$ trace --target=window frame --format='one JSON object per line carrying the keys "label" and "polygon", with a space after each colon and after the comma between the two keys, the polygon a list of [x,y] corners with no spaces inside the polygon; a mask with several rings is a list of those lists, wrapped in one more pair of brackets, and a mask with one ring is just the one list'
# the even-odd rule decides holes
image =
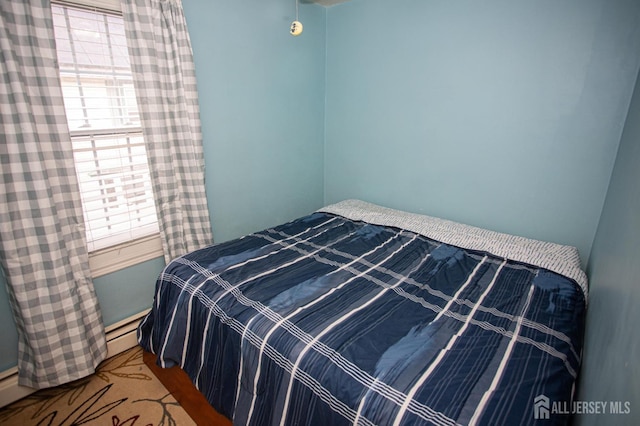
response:
{"label": "window frame", "polygon": [[89,253],[89,261],[92,277],[94,278],[109,274],[143,262],[162,257],[164,253],[160,235],[159,233],[94,251]]}
{"label": "window frame", "polygon": [[[89,252],[89,261],[92,278],[96,278],[163,256],[164,252],[160,233],[156,233],[124,242]],[[50,3],[64,6],[77,7],[96,12],[101,12],[122,14],[120,0],[54,0]]]}

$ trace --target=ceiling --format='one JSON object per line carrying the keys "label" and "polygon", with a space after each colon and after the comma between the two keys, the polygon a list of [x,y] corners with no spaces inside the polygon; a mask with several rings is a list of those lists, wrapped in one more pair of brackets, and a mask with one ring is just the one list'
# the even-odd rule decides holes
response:
{"label": "ceiling", "polygon": [[308,0],[311,2],[325,6],[329,6],[345,2],[349,0]]}

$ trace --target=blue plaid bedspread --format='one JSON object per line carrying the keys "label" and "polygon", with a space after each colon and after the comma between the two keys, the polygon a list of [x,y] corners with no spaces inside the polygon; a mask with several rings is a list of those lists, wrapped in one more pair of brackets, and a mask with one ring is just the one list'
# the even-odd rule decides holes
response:
{"label": "blue plaid bedspread", "polygon": [[[161,366],[180,365],[215,408],[239,425],[445,425],[462,424],[507,425],[534,424],[539,414],[533,400],[539,396],[569,404],[580,364],[586,298],[575,281],[548,270],[439,242],[408,230],[351,220],[334,214],[318,212],[289,223],[191,253],[172,261],[158,278],[153,308],[138,328],[140,345],[157,355]],[[566,416],[552,415],[544,424],[567,422]]]}

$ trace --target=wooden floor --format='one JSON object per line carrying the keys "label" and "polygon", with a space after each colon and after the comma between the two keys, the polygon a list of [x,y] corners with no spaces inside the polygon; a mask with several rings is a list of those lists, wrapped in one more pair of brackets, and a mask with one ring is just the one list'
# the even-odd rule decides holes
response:
{"label": "wooden floor", "polygon": [[143,354],[143,359],[145,363],[171,393],[184,409],[198,425],[217,426],[232,426],[231,421],[214,410],[202,394],[195,387],[188,376],[180,367],[176,366],[169,368],[161,368],[156,365],[156,355],[145,351]]}

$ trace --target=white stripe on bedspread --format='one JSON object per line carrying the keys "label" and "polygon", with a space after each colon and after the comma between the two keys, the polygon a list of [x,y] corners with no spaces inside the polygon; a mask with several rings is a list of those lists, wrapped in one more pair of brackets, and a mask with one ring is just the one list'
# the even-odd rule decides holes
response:
{"label": "white stripe on bedspread", "polygon": [[[471,425],[476,425],[480,419],[481,415],[485,408],[491,395],[496,389],[504,373],[507,363],[510,359],[518,336],[522,327],[522,321],[518,320],[513,336],[502,358],[497,371],[489,387],[485,392],[469,423]],[[521,314],[520,319],[524,317],[530,306],[535,287],[533,284],[529,290],[527,298]]]}
{"label": "white stripe on bedspread", "polygon": [[[406,412],[408,406],[427,379],[438,366],[445,356],[452,348],[456,342],[468,328],[471,320],[478,310],[475,307],[469,314],[466,321],[456,334],[452,336],[448,343],[438,354],[434,361],[431,362],[429,366],[413,386],[408,393],[405,401],[402,405],[395,419],[393,426],[399,426]],[[479,298],[476,306],[481,305],[485,298],[491,291],[506,262],[506,260],[501,263],[489,285]],[[447,311],[450,306],[449,303],[446,307]],[[471,275],[475,274],[475,269]],[[470,280],[470,278],[465,285],[466,286]]]}
{"label": "white stripe on bedspread", "polygon": [[[295,362],[290,378],[285,399],[283,413],[280,426],[286,425],[286,419],[288,412],[288,407],[291,394],[296,373],[299,367],[301,360],[313,345],[334,328],[345,321],[353,315],[371,305],[389,290],[399,286],[404,280],[401,279],[391,286],[381,289],[376,296],[371,298],[360,306],[349,311],[339,318],[325,327],[323,331],[316,335],[311,342],[306,345],[299,354]],[[353,276],[321,297],[312,302],[314,304],[321,300],[326,296],[333,292],[338,290],[356,279],[373,270],[378,266],[374,265],[367,270]],[[379,262],[380,265],[385,263],[417,238],[416,234],[412,239],[406,242],[386,257]],[[360,258],[363,258],[378,248],[374,248],[371,252],[363,254]],[[360,260],[356,259],[350,263]],[[333,273],[338,271],[339,269],[332,272]]]}

